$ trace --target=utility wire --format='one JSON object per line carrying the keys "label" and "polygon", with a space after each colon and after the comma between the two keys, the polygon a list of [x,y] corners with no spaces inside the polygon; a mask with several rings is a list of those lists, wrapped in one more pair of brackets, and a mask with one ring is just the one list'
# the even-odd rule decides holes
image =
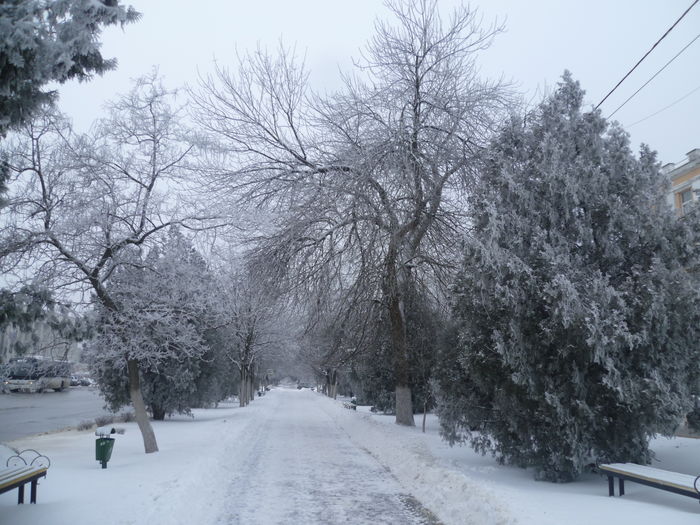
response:
{"label": "utility wire", "polygon": [[620,109],[625,105],[655,78],[669,65],[699,38],[700,38],[700,33],[695,38],[684,47],[660,69],[648,80],[638,89],[619,106],[606,118],[609,119]]}
{"label": "utility wire", "polygon": [[602,104],[627,78],[641,63],[656,47],[675,27],[687,14],[700,0],[695,0],[686,10],[648,51],[644,55],[625,75],[600,102],[596,105],[594,109],[598,109]]}
{"label": "utility wire", "polygon": [[696,92],[700,90],[700,85],[699,85],[683,96],[674,101],[668,105],[653,113],[624,127],[628,129],[653,117],[674,106],[687,98]]}

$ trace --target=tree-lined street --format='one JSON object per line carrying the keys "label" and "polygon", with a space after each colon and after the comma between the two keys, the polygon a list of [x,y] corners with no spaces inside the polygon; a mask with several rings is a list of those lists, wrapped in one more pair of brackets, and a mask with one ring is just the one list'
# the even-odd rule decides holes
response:
{"label": "tree-lined street", "polygon": [[[591,98],[567,64],[534,99],[518,91],[517,79],[487,75],[481,65],[508,27],[475,6],[438,0],[388,0],[352,65],[339,68],[334,90],[320,89],[302,51],[289,43],[228,51],[178,87],[154,64],[104,106],[87,130],[61,111],[45,85],[113,70],[116,63],[100,54],[100,28],[137,22],[141,15],[118,0],[15,0],[0,3],[0,156],[0,379],[23,381],[65,380],[70,367],[87,370],[110,411],[133,414],[127,437],[120,437],[114,469],[153,484],[109,485],[118,500],[141,507],[125,509],[124,522],[170,522],[162,511],[189,511],[184,493],[218,494],[210,506],[199,500],[183,523],[434,523],[423,504],[451,522],[512,523],[493,491],[481,485],[482,454],[513,476],[562,483],[591,479],[605,463],[653,464],[659,436],[674,440],[679,427],[700,431],[700,145],[694,144],[681,165],[659,158],[652,144],[633,145],[629,131]],[[104,410],[95,390],[74,390],[64,394],[0,396],[0,441],[93,421]],[[97,479],[87,466],[95,447],[88,429],[44,441],[72,469],[62,480]],[[422,441],[431,429],[440,447],[467,445],[452,457],[473,477],[445,468]],[[694,0],[664,32],[663,40],[700,1]],[[132,454],[136,436],[142,440],[141,466]],[[72,493],[58,491],[52,502],[74,501]],[[59,519],[77,515],[68,504]],[[168,443],[161,455],[159,431]],[[193,21],[206,10],[191,10]]]}

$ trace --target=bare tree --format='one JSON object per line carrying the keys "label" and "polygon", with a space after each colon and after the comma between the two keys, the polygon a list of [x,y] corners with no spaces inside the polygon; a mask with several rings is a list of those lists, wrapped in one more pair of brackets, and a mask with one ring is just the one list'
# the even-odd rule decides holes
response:
{"label": "bare tree", "polygon": [[[367,300],[362,293],[353,295],[352,290],[339,289],[334,295],[327,293],[322,297],[323,301],[312,301],[306,298],[307,311],[303,314],[308,319],[313,320],[299,338],[301,341],[299,357],[313,370],[317,378],[323,382],[324,394],[336,399],[340,375],[349,371],[352,364],[373,350],[374,335],[381,327],[381,305],[377,302]],[[359,292],[366,291],[360,287]]]}
{"label": "bare tree", "polygon": [[[99,122],[88,136],[75,136],[66,120],[55,114],[48,114],[26,126],[15,140],[10,152],[10,163],[14,178],[2,230],[0,264],[5,271],[25,269],[24,273],[73,299],[90,294],[107,311],[124,314],[119,300],[110,293],[109,281],[119,268],[143,259],[133,255],[147,249],[158,235],[174,224],[190,229],[211,227],[211,223],[181,199],[186,165],[195,152],[181,126],[181,110],[173,105],[173,93],[163,88],[155,73],[137,81],[134,89],[109,107],[109,117]],[[147,453],[158,451],[156,439],[149,421],[140,388],[138,357],[127,344],[124,349],[131,399]]]}
{"label": "bare tree", "polygon": [[319,323],[302,339],[299,356],[314,372],[317,382],[321,381],[323,385],[323,393],[335,400],[337,394],[339,374],[344,367],[351,359],[355,349],[346,339],[343,326],[335,326],[331,324]]}
{"label": "bare tree", "polygon": [[393,348],[396,383],[396,423],[413,425],[403,292],[406,283],[419,278],[440,282],[449,269],[462,227],[461,198],[482,156],[483,146],[508,99],[503,85],[479,80],[474,57],[490,43],[498,28],[480,29],[477,14],[465,7],[457,8],[447,22],[440,17],[436,0],[398,0],[387,3],[396,18],[394,26],[377,21],[375,35],[357,66],[356,75],[347,78],[342,93],[326,97],[308,95],[305,69],[284,49],[275,59],[262,51],[239,59],[236,75],[220,68],[214,78],[203,79],[200,91],[194,95],[198,121],[236,158],[236,169],[224,170],[218,182],[237,198],[236,203],[270,207],[278,217],[259,240],[257,254],[277,280],[320,298],[329,290],[344,290],[385,306]]}
{"label": "bare tree", "polygon": [[279,341],[277,326],[278,313],[273,297],[266,293],[263,288],[255,284],[245,272],[226,272],[220,276],[221,286],[218,293],[221,297],[219,304],[219,323],[227,341],[227,349],[226,354],[229,360],[235,364],[240,373],[239,402],[241,407],[247,406],[254,398],[256,388],[265,374],[260,370],[266,357]]}

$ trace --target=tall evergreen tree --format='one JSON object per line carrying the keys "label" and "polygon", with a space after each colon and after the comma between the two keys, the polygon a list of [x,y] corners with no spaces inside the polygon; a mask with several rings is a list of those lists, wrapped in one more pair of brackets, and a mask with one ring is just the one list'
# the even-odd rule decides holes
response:
{"label": "tall evergreen tree", "polygon": [[91,328],[83,316],[78,315],[68,307],[56,301],[51,291],[35,285],[27,285],[18,290],[0,289],[0,377],[4,377],[11,367],[9,363],[12,358],[30,354],[66,360],[72,344],[90,338]]}
{"label": "tall evergreen tree", "polygon": [[[410,384],[413,396],[414,413],[419,413],[434,407],[430,385],[444,319],[425,290],[415,286],[405,288],[402,293],[405,299],[405,314],[407,322],[407,336],[410,361]],[[352,370],[352,379],[360,403],[373,405],[376,410],[387,413],[393,413],[395,405],[394,394],[395,379],[392,364],[390,334],[386,331],[387,321],[380,316],[375,327],[374,337],[365,344],[366,348],[356,357]]]}
{"label": "tall evergreen tree", "polygon": [[[207,385],[203,374],[213,372],[204,362],[214,360],[215,348],[208,346],[205,337],[215,315],[211,299],[213,292],[212,280],[204,261],[189,242],[177,229],[172,228],[162,250],[154,250],[142,261],[136,258],[132,264],[125,267],[112,279],[109,291],[120,306],[115,312],[98,305],[100,331],[88,350],[91,368],[106,399],[113,411],[129,403],[128,378],[126,367],[127,358],[138,359],[141,386],[145,402],[155,419],[163,419],[167,413],[189,413],[192,407],[217,402],[222,398],[207,399],[198,388]],[[210,395],[218,395],[224,391],[207,389]]]}
{"label": "tall evergreen tree", "polygon": [[11,176],[11,172],[4,152],[0,152],[0,209],[2,209],[7,203],[6,195],[8,188],[7,184]]}
{"label": "tall evergreen tree", "polygon": [[442,371],[440,412],[443,436],[451,442],[466,441],[483,454],[489,452],[505,462],[534,467],[537,478],[558,481],[572,480],[589,464],[604,461],[649,462],[648,438],[656,433],[670,435],[692,405],[691,386],[697,381],[700,302],[696,275],[700,229],[695,213],[678,220],[665,202],[665,183],[654,153],[644,146],[637,158],[631,153],[627,134],[616,125],[610,125],[596,112],[582,112],[583,91],[567,72],[557,90],[530,115],[512,120],[491,147],[490,158],[472,200],[473,238],[467,243],[463,266],[454,289],[454,313],[459,321],[458,345],[442,358],[452,360],[453,367]]}
{"label": "tall evergreen tree", "polygon": [[39,107],[55,98],[55,91],[45,91],[43,86],[52,81],[62,83],[70,79],[87,80],[95,73],[101,74],[116,67],[116,60],[102,57],[98,38],[103,27],[118,24],[123,25],[137,20],[140,15],[131,7],[126,8],[116,0],[5,0],[0,3],[0,137],[4,136],[8,129],[28,121]]}

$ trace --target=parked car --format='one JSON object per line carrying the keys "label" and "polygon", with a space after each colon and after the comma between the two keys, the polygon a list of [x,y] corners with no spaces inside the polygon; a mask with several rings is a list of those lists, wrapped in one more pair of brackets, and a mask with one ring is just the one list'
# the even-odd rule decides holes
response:
{"label": "parked car", "polygon": [[94,385],[94,381],[89,376],[83,375],[72,375],[70,381],[71,386],[90,386]]}

